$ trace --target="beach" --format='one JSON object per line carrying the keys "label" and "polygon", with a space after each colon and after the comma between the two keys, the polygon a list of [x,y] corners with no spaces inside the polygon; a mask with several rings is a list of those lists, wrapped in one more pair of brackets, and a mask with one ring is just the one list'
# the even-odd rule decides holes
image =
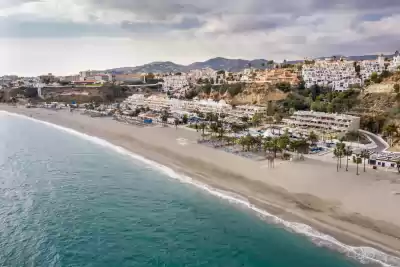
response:
{"label": "beach", "polygon": [[28,109],[20,107],[0,106],[0,110],[16,113],[76,130],[86,134],[104,139],[114,144],[173,169],[207,185],[240,195],[256,206],[286,220],[304,223],[349,245],[371,247],[400,257],[400,196],[394,193],[400,191],[400,176],[394,173],[376,172],[369,168],[365,174],[360,166],[361,175],[357,176],[353,165],[347,173],[343,168],[337,173],[335,163],[331,163],[308,159],[303,162],[284,162],[268,169],[266,161],[254,161],[198,144],[197,140],[202,137],[199,132],[170,127],[138,127],[117,122],[109,118],[93,118],[74,112],[39,109]]}

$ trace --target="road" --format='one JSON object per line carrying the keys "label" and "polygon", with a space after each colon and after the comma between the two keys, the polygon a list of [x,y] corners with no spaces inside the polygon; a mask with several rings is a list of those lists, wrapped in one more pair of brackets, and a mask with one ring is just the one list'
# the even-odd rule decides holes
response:
{"label": "road", "polygon": [[385,150],[388,146],[388,144],[380,137],[375,134],[371,133],[367,131],[360,130],[360,132],[366,135],[372,139],[376,144],[378,148],[372,149],[376,152],[381,152]]}

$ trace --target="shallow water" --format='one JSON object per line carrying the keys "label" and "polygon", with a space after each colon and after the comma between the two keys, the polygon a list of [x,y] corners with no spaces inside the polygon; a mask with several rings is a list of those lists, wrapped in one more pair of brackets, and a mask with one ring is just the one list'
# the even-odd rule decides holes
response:
{"label": "shallow water", "polygon": [[360,266],[360,264],[336,252],[316,246],[305,237],[288,232],[277,225],[267,224],[251,212],[205,193],[188,184],[181,183],[143,163],[124,155],[45,125],[19,118],[0,115],[0,266],[212,266],[255,266],[281,267]]}

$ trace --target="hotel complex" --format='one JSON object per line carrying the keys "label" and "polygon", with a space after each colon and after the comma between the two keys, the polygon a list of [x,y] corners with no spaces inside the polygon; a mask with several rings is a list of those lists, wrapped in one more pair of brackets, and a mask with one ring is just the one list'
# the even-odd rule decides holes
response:
{"label": "hotel complex", "polygon": [[333,114],[320,112],[308,111],[296,111],[290,118],[282,120],[285,124],[291,127],[297,127],[305,129],[311,128],[323,131],[332,132],[344,132],[357,131],[360,127],[360,118],[358,117],[342,114]]}
{"label": "hotel complex", "polygon": [[164,109],[175,110],[179,110],[192,112],[196,111],[204,113],[221,113],[232,116],[237,117],[253,117],[257,113],[263,114],[266,113],[266,107],[257,106],[249,105],[245,105],[233,107],[225,102],[223,99],[217,102],[210,99],[206,100],[193,101],[187,100],[171,99],[163,97],[154,96],[146,97],[141,94],[134,94],[125,100],[123,104],[128,106],[132,109],[139,107],[147,107],[151,109],[151,110],[160,111]]}

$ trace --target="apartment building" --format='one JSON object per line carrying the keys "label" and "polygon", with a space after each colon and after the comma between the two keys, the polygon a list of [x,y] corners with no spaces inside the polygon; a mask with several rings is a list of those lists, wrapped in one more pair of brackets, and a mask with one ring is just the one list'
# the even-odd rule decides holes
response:
{"label": "apartment building", "polygon": [[333,114],[320,112],[308,111],[297,111],[289,118],[282,121],[290,127],[294,127],[306,129],[313,129],[322,131],[333,132],[344,132],[357,131],[360,127],[360,119],[359,117],[342,114]]}
{"label": "apartment building", "polygon": [[392,71],[397,71],[400,66],[400,55],[399,51],[396,51],[393,57],[393,59],[390,65],[389,66],[389,70]]}
{"label": "apartment building", "polygon": [[215,84],[215,82],[217,78],[217,72],[210,68],[205,68],[201,69],[197,69],[189,71],[189,72],[187,75],[188,81],[191,83],[195,83],[200,79],[204,79],[213,80]]}
{"label": "apartment building", "polygon": [[163,77],[163,81],[162,86],[164,92],[173,91],[175,91],[189,87],[189,82],[188,77],[186,74],[182,73],[181,75],[171,75]]}
{"label": "apartment building", "polygon": [[385,69],[385,60],[383,55],[380,55],[377,60],[366,60],[362,61],[359,63],[360,67],[360,75],[363,82],[371,77],[372,73],[377,72],[375,73],[381,74]]}
{"label": "apartment building", "polygon": [[234,108],[223,100],[217,102],[211,99],[194,101],[174,99],[164,98],[166,97],[151,96],[147,98],[140,94],[136,94],[127,98],[123,103],[131,107],[132,108],[145,106],[153,110],[159,111],[165,109],[190,111],[188,112],[198,111],[204,113],[223,113],[232,116],[237,117],[241,117],[246,116],[251,117],[258,113],[265,113],[267,108],[256,106],[248,105],[238,106]]}
{"label": "apartment building", "polygon": [[[313,64],[307,64],[302,67],[302,75],[306,88],[309,88],[314,85],[330,87],[336,91],[344,91],[355,85],[362,86],[365,80],[370,78],[371,74],[375,72],[379,74],[385,70],[384,56],[380,56],[375,60],[368,60],[357,63],[353,61],[348,61],[343,59],[339,60],[333,59],[318,60]],[[359,64],[360,68],[360,72],[358,74],[354,65]]]}
{"label": "apartment building", "polygon": [[348,89],[352,85],[362,85],[362,80],[358,77],[354,65],[354,61],[324,60],[320,60],[311,65],[304,65],[302,69],[302,76],[305,83],[306,88],[309,88],[316,84],[320,86],[330,87],[336,91],[343,91]]}

